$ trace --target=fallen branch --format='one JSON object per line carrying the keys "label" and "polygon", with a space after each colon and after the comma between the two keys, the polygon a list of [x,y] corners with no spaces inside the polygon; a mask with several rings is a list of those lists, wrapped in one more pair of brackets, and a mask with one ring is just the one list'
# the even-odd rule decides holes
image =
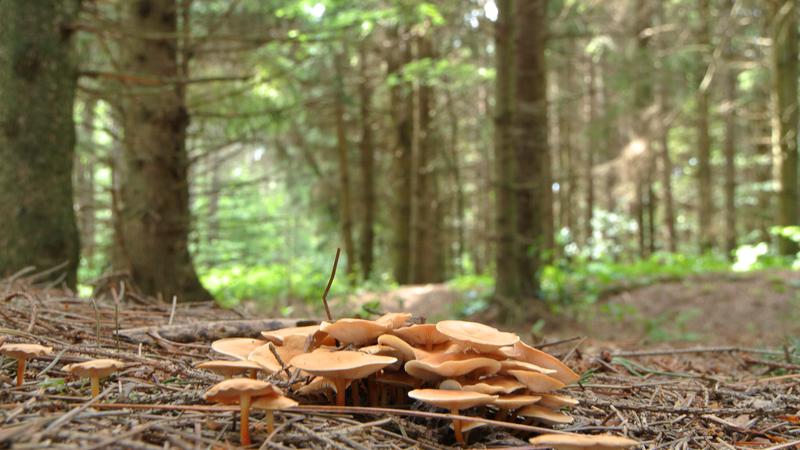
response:
{"label": "fallen branch", "polygon": [[320,322],[313,319],[274,319],[234,320],[173,325],[152,326],[123,329],[118,332],[119,336],[135,343],[156,344],[153,334],[173,342],[184,343],[200,341],[209,341],[229,337],[261,337],[260,332],[282,328],[312,325]]}

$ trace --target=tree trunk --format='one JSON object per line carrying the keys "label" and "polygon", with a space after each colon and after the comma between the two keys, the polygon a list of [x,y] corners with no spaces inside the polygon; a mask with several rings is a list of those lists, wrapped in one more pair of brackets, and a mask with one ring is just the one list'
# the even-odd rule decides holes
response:
{"label": "tree trunk", "polygon": [[188,160],[185,144],[189,116],[185,103],[185,83],[178,81],[188,77],[186,54],[179,61],[178,9],[176,0],[139,0],[124,3],[126,24],[140,33],[127,39],[122,49],[122,67],[130,73],[161,81],[155,86],[132,85],[137,95],[125,95],[123,104],[124,154],[121,170],[120,211],[120,230],[129,268],[135,281],[144,292],[151,295],[176,296],[182,301],[203,300],[212,298],[199,281],[192,262],[188,247],[191,218],[189,199]]}
{"label": "tree trunk", "polygon": [[[736,123],[735,105],[737,98],[738,73],[732,65],[732,61],[735,56],[732,41],[732,36],[729,35],[725,44],[723,56],[726,66],[723,83],[725,99],[723,113],[725,120],[725,131],[723,149],[725,162],[724,183],[724,215],[725,225],[724,240],[726,256],[732,261],[737,244],[735,195],[736,195]],[[729,17],[734,6],[734,0],[726,0],[725,11]]]}
{"label": "tree trunk", "polygon": [[496,66],[495,125],[494,143],[496,222],[497,245],[495,255],[495,295],[505,299],[518,299],[520,295],[518,276],[515,266],[517,260],[515,240],[516,234],[515,201],[514,189],[515,177],[514,169],[515,163],[514,143],[512,138],[514,86],[513,73],[514,66],[513,29],[513,0],[497,0],[498,15],[495,25]]}
{"label": "tree trunk", "polygon": [[[772,147],[774,176],[777,194],[777,207],[775,221],[776,225],[782,227],[798,225],[798,181],[797,177],[798,151],[797,147],[799,114],[798,116],[798,59],[797,7],[796,0],[771,1],[773,8],[771,30],[773,46],[772,53],[772,73],[773,77],[772,92],[773,109],[772,124]],[[783,255],[794,255],[798,250],[797,243],[782,237],[778,239],[778,252]]]}
{"label": "tree trunk", "polygon": [[353,233],[350,177],[349,168],[349,150],[346,136],[345,109],[344,104],[345,98],[343,61],[346,57],[344,51],[340,54],[333,53],[336,91],[334,103],[334,115],[335,115],[339,181],[339,218],[342,237],[347,262],[346,271],[348,275],[354,274],[357,259],[354,246]]}
{"label": "tree trunk", "polygon": [[598,142],[598,133],[597,120],[598,116],[596,74],[596,64],[591,55],[587,58],[588,70],[588,74],[586,81],[588,85],[588,103],[587,108],[588,138],[585,147],[585,168],[583,176],[585,184],[585,199],[584,228],[585,244],[590,246],[593,241],[593,224],[592,224],[595,201],[594,183],[593,170],[595,162],[595,143]]}
{"label": "tree trunk", "polygon": [[363,224],[361,232],[360,255],[361,270],[364,281],[370,279],[372,274],[374,258],[375,193],[374,172],[375,161],[372,125],[372,88],[370,84],[368,69],[368,52],[366,43],[362,43],[360,49],[360,63],[361,77],[359,89],[361,132],[360,149],[360,160],[362,184],[362,199],[364,211]]}
{"label": "tree trunk", "polygon": [[72,175],[75,145],[73,112],[77,75],[76,64],[72,47],[73,25],[79,10],[79,0],[56,0],[45,2],[19,1],[3,2],[0,15],[0,121],[0,203],[7,206],[0,224],[0,278],[30,265],[42,270],[62,265],[64,269],[52,275],[51,280],[63,275],[68,286],[76,288],[80,246],[73,201]]}
{"label": "tree trunk", "polygon": [[76,174],[75,178],[76,190],[75,208],[78,215],[78,225],[82,250],[81,253],[89,269],[93,269],[96,242],[95,237],[96,232],[95,219],[96,208],[95,203],[95,189],[94,164],[96,160],[94,134],[94,129],[96,100],[92,98],[83,101],[82,128],[82,132],[79,136],[80,149],[76,154],[75,163]]}
{"label": "tree trunk", "polygon": [[[393,143],[392,164],[394,190],[393,245],[393,270],[395,280],[402,285],[410,282],[409,272],[411,255],[411,173],[413,129],[413,101],[408,83],[399,82],[390,87],[390,101],[395,138]],[[387,66],[388,74],[398,76],[406,63],[411,61],[411,52],[410,45],[398,29],[392,29],[391,34],[391,47],[387,56]]]}
{"label": "tree trunk", "polygon": [[[673,166],[670,153],[669,136],[671,126],[668,117],[670,110],[670,89],[671,77],[667,67],[662,58],[657,64],[656,68],[659,73],[658,80],[658,110],[659,120],[658,124],[659,154],[661,165],[661,178],[664,214],[663,219],[666,232],[667,250],[676,254],[678,241],[675,222],[674,199],[672,189],[672,176]],[[658,1],[658,17],[661,26],[665,25],[664,4]],[[664,53],[667,48],[667,37],[662,37],[657,40],[660,52]]]}
{"label": "tree trunk", "polygon": [[545,50],[547,27],[547,0],[526,0],[516,2],[516,15],[520,25],[516,27],[515,56],[515,69],[516,105],[514,123],[514,141],[516,165],[515,192],[517,211],[516,217],[518,238],[515,255],[521,295],[528,298],[539,297],[540,284],[539,280],[542,263],[552,250],[553,242],[552,179],[548,143],[547,92]]}
{"label": "tree trunk", "polygon": [[700,46],[697,79],[696,105],[697,158],[698,164],[697,174],[698,192],[697,214],[698,218],[698,235],[699,249],[701,253],[710,250],[713,245],[712,219],[714,206],[712,196],[711,149],[711,139],[709,131],[709,114],[710,92],[709,87],[703,82],[708,67],[707,58],[711,46],[710,35],[710,0],[699,0],[699,10],[700,22],[697,37],[697,44]]}

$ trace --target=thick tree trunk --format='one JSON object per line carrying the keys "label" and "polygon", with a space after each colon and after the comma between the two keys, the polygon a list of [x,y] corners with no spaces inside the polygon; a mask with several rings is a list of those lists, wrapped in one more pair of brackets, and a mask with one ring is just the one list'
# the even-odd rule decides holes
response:
{"label": "thick tree trunk", "polygon": [[[774,178],[777,192],[777,207],[775,221],[776,225],[781,227],[798,225],[798,180],[797,176],[798,164],[798,121],[800,117],[798,113],[798,35],[797,4],[796,0],[772,1],[773,10],[771,28],[773,46],[772,53],[772,74],[773,78],[772,91],[773,108],[772,125],[772,146]],[[793,255],[798,251],[797,243],[785,238],[778,238],[778,252],[783,255]]]}
{"label": "thick tree trunk", "polygon": [[73,24],[79,9],[79,0],[54,0],[45,2],[21,1],[2,2],[0,13],[0,146],[0,203],[7,206],[0,224],[0,278],[31,265],[43,270],[64,264],[62,271],[53,274],[51,279],[63,275],[68,286],[76,287],[80,245],[73,202],[72,174],[75,144],[73,112],[77,75],[76,64],[72,48]]}
{"label": "thick tree trunk", "polygon": [[521,295],[530,298],[538,297],[540,288],[539,280],[542,263],[553,249],[552,180],[548,136],[545,47],[547,28],[547,0],[526,0],[516,2],[516,15],[519,22],[516,28],[515,55],[515,73],[516,105],[514,123],[514,140],[516,162],[515,191],[517,210],[516,216],[518,237],[515,255]]}
{"label": "thick tree trunk", "polygon": [[346,269],[348,275],[354,274],[357,258],[355,250],[352,227],[353,229],[349,160],[349,148],[346,136],[345,110],[344,103],[345,99],[344,84],[344,71],[342,64],[346,57],[344,53],[333,55],[334,63],[336,91],[334,103],[334,111],[336,127],[336,133],[339,180],[339,214],[340,228],[347,262]]}
{"label": "thick tree trunk", "polygon": [[713,212],[711,154],[711,139],[709,129],[709,114],[710,92],[709,87],[703,83],[708,65],[707,55],[710,50],[710,0],[699,0],[699,10],[700,22],[697,37],[697,42],[700,47],[698,65],[696,100],[697,159],[698,163],[697,173],[698,193],[697,213],[698,221],[698,240],[700,253],[710,250],[713,246],[713,237],[712,222]]}
{"label": "thick tree trunk", "polygon": [[514,184],[515,180],[515,150],[512,138],[514,86],[513,73],[514,66],[513,29],[513,0],[497,0],[498,15],[495,24],[496,67],[495,122],[494,144],[496,221],[495,283],[495,295],[505,299],[516,299],[520,297],[518,274],[514,267],[517,261],[515,240],[516,228]]}
{"label": "thick tree trunk", "polygon": [[372,274],[374,259],[375,193],[374,170],[375,162],[373,133],[372,128],[372,90],[368,70],[368,54],[366,43],[362,43],[360,50],[360,79],[359,92],[361,129],[360,150],[360,161],[362,185],[363,220],[360,247],[360,262],[363,279],[368,280]]}
{"label": "thick tree trunk", "polygon": [[[393,245],[393,271],[395,280],[402,285],[410,282],[411,242],[411,191],[413,124],[413,100],[411,96],[411,86],[407,83],[397,83],[390,88],[390,100],[395,137],[392,155],[392,166],[394,190]],[[412,60],[410,45],[397,29],[391,31],[391,48],[387,57],[387,74],[399,76],[404,65]]]}
{"label": "thick tree trunk", "polygon": [[183,301],[202,300],[212,298],[199,281],[192,262],[188,247],[191,218],[189,203],[188,159],[185,144],[189,115],[185,105],[185,84],[179,81],[188,77],[186,60],[179,61],[178,49],[177,0],[138,0],[124,3],[126,22],[138,34],[127,39],[122,49],[122,65],[127,72],[159,81],[155,86],[134,85],[137,96],[125,95],[123,104],[124,124],[124,157],[121,169],[120,212],[120,230],[129,268],[135,281],[145,293],[169,298],[174,295]]}

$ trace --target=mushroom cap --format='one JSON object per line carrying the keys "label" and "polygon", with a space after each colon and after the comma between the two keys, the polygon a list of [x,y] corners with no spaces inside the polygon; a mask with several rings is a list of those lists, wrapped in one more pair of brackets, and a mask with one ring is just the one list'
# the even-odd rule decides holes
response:
{"label": "mushroom cap", "polygon": [[556,434],[543,434],[530,439],[529,442],[535,445],[544,445],[560,450],[587,449],[617,449],[622,450],[639,444],[639,442],[625,437],[606,434],[596,435]]}
{"label": "mushroom cap", "polygon": [[452,320],[447,320],[437,323],[436,329],[453,340],[466,347],[474,349],[480,352],[490,352],[498,349],[502,347],[513,345],[519,341],[519,337],[515,334],[500,331],[490,326],[475,322]]}
{"label": "mushroom cap", "polygon": [[516,412],[516,415],[526,417],[534,418],[549,424],[567,424],[571,423],[575,420],[570,416],[561,412],[553,410],[549,408],[543,407],[536,404],[532,404],[523,407]]}
{"label": "mushroom cap", "polygon": [[11,343],[4,343],[0,348],[0,353],[15,359],[23,358],[27,359],[47,355],[52,352],[52,347],[48,347],[37,344]]}
{"label": "mushroom cap", "polygon": [[262,331],[261,334],[265,339],[278,345],[283,345],[285,336],[302,336],[305,338],[316,333],[319,329],[319,325],[308,325],[310,326],[291,327],[267,331]]}
{"label": "mushroom cap", "polygon": [[527,386],[532,392],[549,392],[562,388],[566,385],[556,378],[536,372],[523,370],[511,370],[507,372],[519,381]]}
{"label": "mushroom cap", "polygon": [[396,362],[397,358],[377,355],[371,355],[356,351],[341,351],[333,352],[319,349],[312,352],[299,355],[290,360],[293,366],[314,375],[326,377],[330,379],[356,379],[363,378]]}
{"label": "mushroom cap", "polygon": [[403,361],[407,361],[416,359],[415,349],[412,346],[402,339],[396,336],[387,334],[384,334],[378,337],[378,343],[387,346],[394,348],[401,356]]}
{"label": "mushroom cap", "polygon": [[516,409],[536,403],[542,398],[538,395],[522,394],[514,394],[510,395],[500,395],[492,404],[502,409]]}
{"label": "mushroom cap", "polygon": [[242,360],[246,360],[251,352],[257,348],[266,344],[267,342],[262,340],[249,338],[226,338],[213,341],[211,348],[218,353],[238,359]]}
{"label": "mushroom cap", "polygon": [[375,318],[375,322],[384,325],[389,329],[392,330],[403,327],[407,324],[412,317],[412,313],[398,313],[387,313],[376,319]]}
{"label": "mushroom cap", "polygon": [[[465,433],[473,430],[487,425],[487,422],[473,421],[462,421],[461,426],[461,430]],[[454,424],[452,421],[448,426],[452,429],[454,429]]]}
{"label": "mushroom cap", "polygon": [[204,394],[204,398],[208,401],[217,403],[234,404],[239,403],[241,395],[253,397],[283,395],[281,391],[270,383],[262,380],[255,380],[247,378],[235,378],[222,381],[213,386]]}
{"label": "mushroom cap", "polygon": [[417,389],[409,392],[409,397],[439,407],[452,410],[460,410],[490,403],[498,397],[496,396],[474,392],[454,390],[430,389]]}
{"label": "mushroom cap", "polygon": [[271,373],[279,372],[282,368],[280,363],[268,346],[272,344],[278,354],[286,365],[289,365],[289,361],[297,355],[304,353],[304,349],[306,338],[299,335],[289,335],[284,338],[283,345],[277,346],[273,343],[268,343],[253,350],[246,356],[248,360],[258,363],[264,371]]}
{"label": "mushroom cap", "polygon": [[580,402],[575,398],[563,395],[549,394],[545,393],[541,395],[541,399],[538,403],[543,406],[555,409],[566,407],[577,406]]}
{"label": "mushroom cap", "polygon": [[217,374],[225,376],[231,376],[240,374],[250,370],[263,370],[262,366],[253,361],[239,360],[232,361],[228,360],[214,360],[210,361],[205,361],[195,365],[196,368],[208,370]]}
{"label": "mushroom cap", "polygon": [[512,359],[501,360],[501,371],[506,373],[510,370],[526,370],[533,371],[541,373],[548,375],[552,375],[558,372],[555,370],[542,367],[529,362]]}
{"label": "mushroom cap", "polygon": [[277,410],[290,408],[300,405],[297,401],[283,395],[273,395],[271,396],[264,396],[256,398],[251,404],[251,408],[265,410]]}
{"label": "mushroom cap", "polygon": [[109,375],[124,367],[126,365],[122,362],[114,359],[96,359],[78,363],[66,365],[61,369],[64,371],[80,377],[97,377],[101,378]]}
{"label": "mushroom cap", "polygon": [[553,356],[547,353],[533,347],[519,340],[511,349],[502,349],[503,353],[512,358],[525,361],[557,372],[552,376],[566,384],[571,384],[580,380],[580,376],[562,362]]}
{"label": "mushroom cap", "polygon": [[395,329],[391,332],[412,345],[434,345],[443,343],[449,341],[448,337],[440,332],[436,328],[436,324],[419,324]]}
{"label": "mushroom cap", "polygon": [[[455,379],[447,379],[438,384],[438,388],[444,390],[463,390],[463,386]],[[477,391],[472,390],[476,393]]]}
{"label": "mushroom cap", "polygon": [[508,394],[526,388],[526,385],[512,377],[504,376],[496,376],[494,377],[484,379],[472,384],[466,384],[462,386],[463,390],[478,392],[488,394]]}
{"label": "mushroom cap", "polygon": [[[337,391],[335,384],[328,380],[323,377],[318,377],[314,378],[307,384],[298,388],[294,391],[296,394],[303,395],[311,395],[319,393],[328,390]],[[349,386],[349,381],[345,386]]]}
{"label": "mushroom cap", "polygon": [[425,381],[433,381],[443,378],[459,377],[473,372],[486,375],[490,375],[496,373],[500,368],[500,363],[493,359],[479,356],[464,354],[433,354],[424,359],[408,361],[404,367],[407,373]]}
{"label": "mushroom cap", "polygon": [[344,318],[332,323],[323,321],[320,325],[320,330],[327,333],[335,338],[345,345],[352,344],[359,346],[372,343],[376,340],[378,336],[388,331],[390,329],[384,324],[369,320]]}

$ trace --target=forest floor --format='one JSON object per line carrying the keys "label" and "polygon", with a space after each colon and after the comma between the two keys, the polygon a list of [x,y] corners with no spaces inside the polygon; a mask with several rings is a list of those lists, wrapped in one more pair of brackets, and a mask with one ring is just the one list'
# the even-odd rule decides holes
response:
{"label": "forest floor", "polygon": [[[592,339],[569,339],[545,348],[585,375],[581,384],[565,388],[582,402],[570,411],[576,422],[558,430],[583,433],[611,432],[639,439],[646,448],[792,449],[800,447],[800,349],[782,345],[784,333],[792,330],[785,304],[794,300],[797,289],[793,273],[774,272],[741,277],[718,276],[663,283],[616,294],[597,303],[597,320],[578,318],[560,322],[547,341],[581,335]],[[189,449],[235,448],[239,439],[232,407],[208,406],[201,394],[219,379],[192,366],[210,357],[210,336],[197,336],[189,342],[176,342],[150,332],[143,343],[114,338],[114,328],[195,324],[218,320],[252,318],[247,310],[222,310],[211,304],[170,304],[132,299],[118,304],[107,298],[94,302],[55,291],[0,284],[0,292],[22,292],[23,296],[0,295],[0,339],[41,343],[55,348],[51,355],[29,362],[28,381],[21,387],[11,387],[16,363],[7,359],[0,362],[0,448],[30,449],[173,448]],[[315,410],[308,399],[299,399],[304,407],[276,414],[277,431],[269,436],[263,428],[262,415],[253,413],[254,448],[409,448],[452,449],[453,437],[442,417],[423,416],[433,411],[416,404],[395,405],[394,409],[370,412],[349,407],[336,412]],[[65,364],[100,357],[114,357],[127,363],[124,371],[104,386],[100,399],[88,399],[86,382],[68,378],[60,369]],[[471,447],[525,447],[527,438],[534,435],[519,421],[515,430],[497,422],[471,437]],[[664,323],[685,322],[676,331],[697,333],[691,339],[667,343],[655,338],[627,306],[614,309],[603,304],[634,305],[640,314],[665,315]],[[430,313],[450,308],[434,293],[442,287],[406,288],[427,294],[428,300],[413,307]],[[669,306],[700,309],[699,315],[684,320],[669,316]],[[464,413],[474,416],[485,413],[479,410]],[[727,328],[714,333],[718,323]]]}

